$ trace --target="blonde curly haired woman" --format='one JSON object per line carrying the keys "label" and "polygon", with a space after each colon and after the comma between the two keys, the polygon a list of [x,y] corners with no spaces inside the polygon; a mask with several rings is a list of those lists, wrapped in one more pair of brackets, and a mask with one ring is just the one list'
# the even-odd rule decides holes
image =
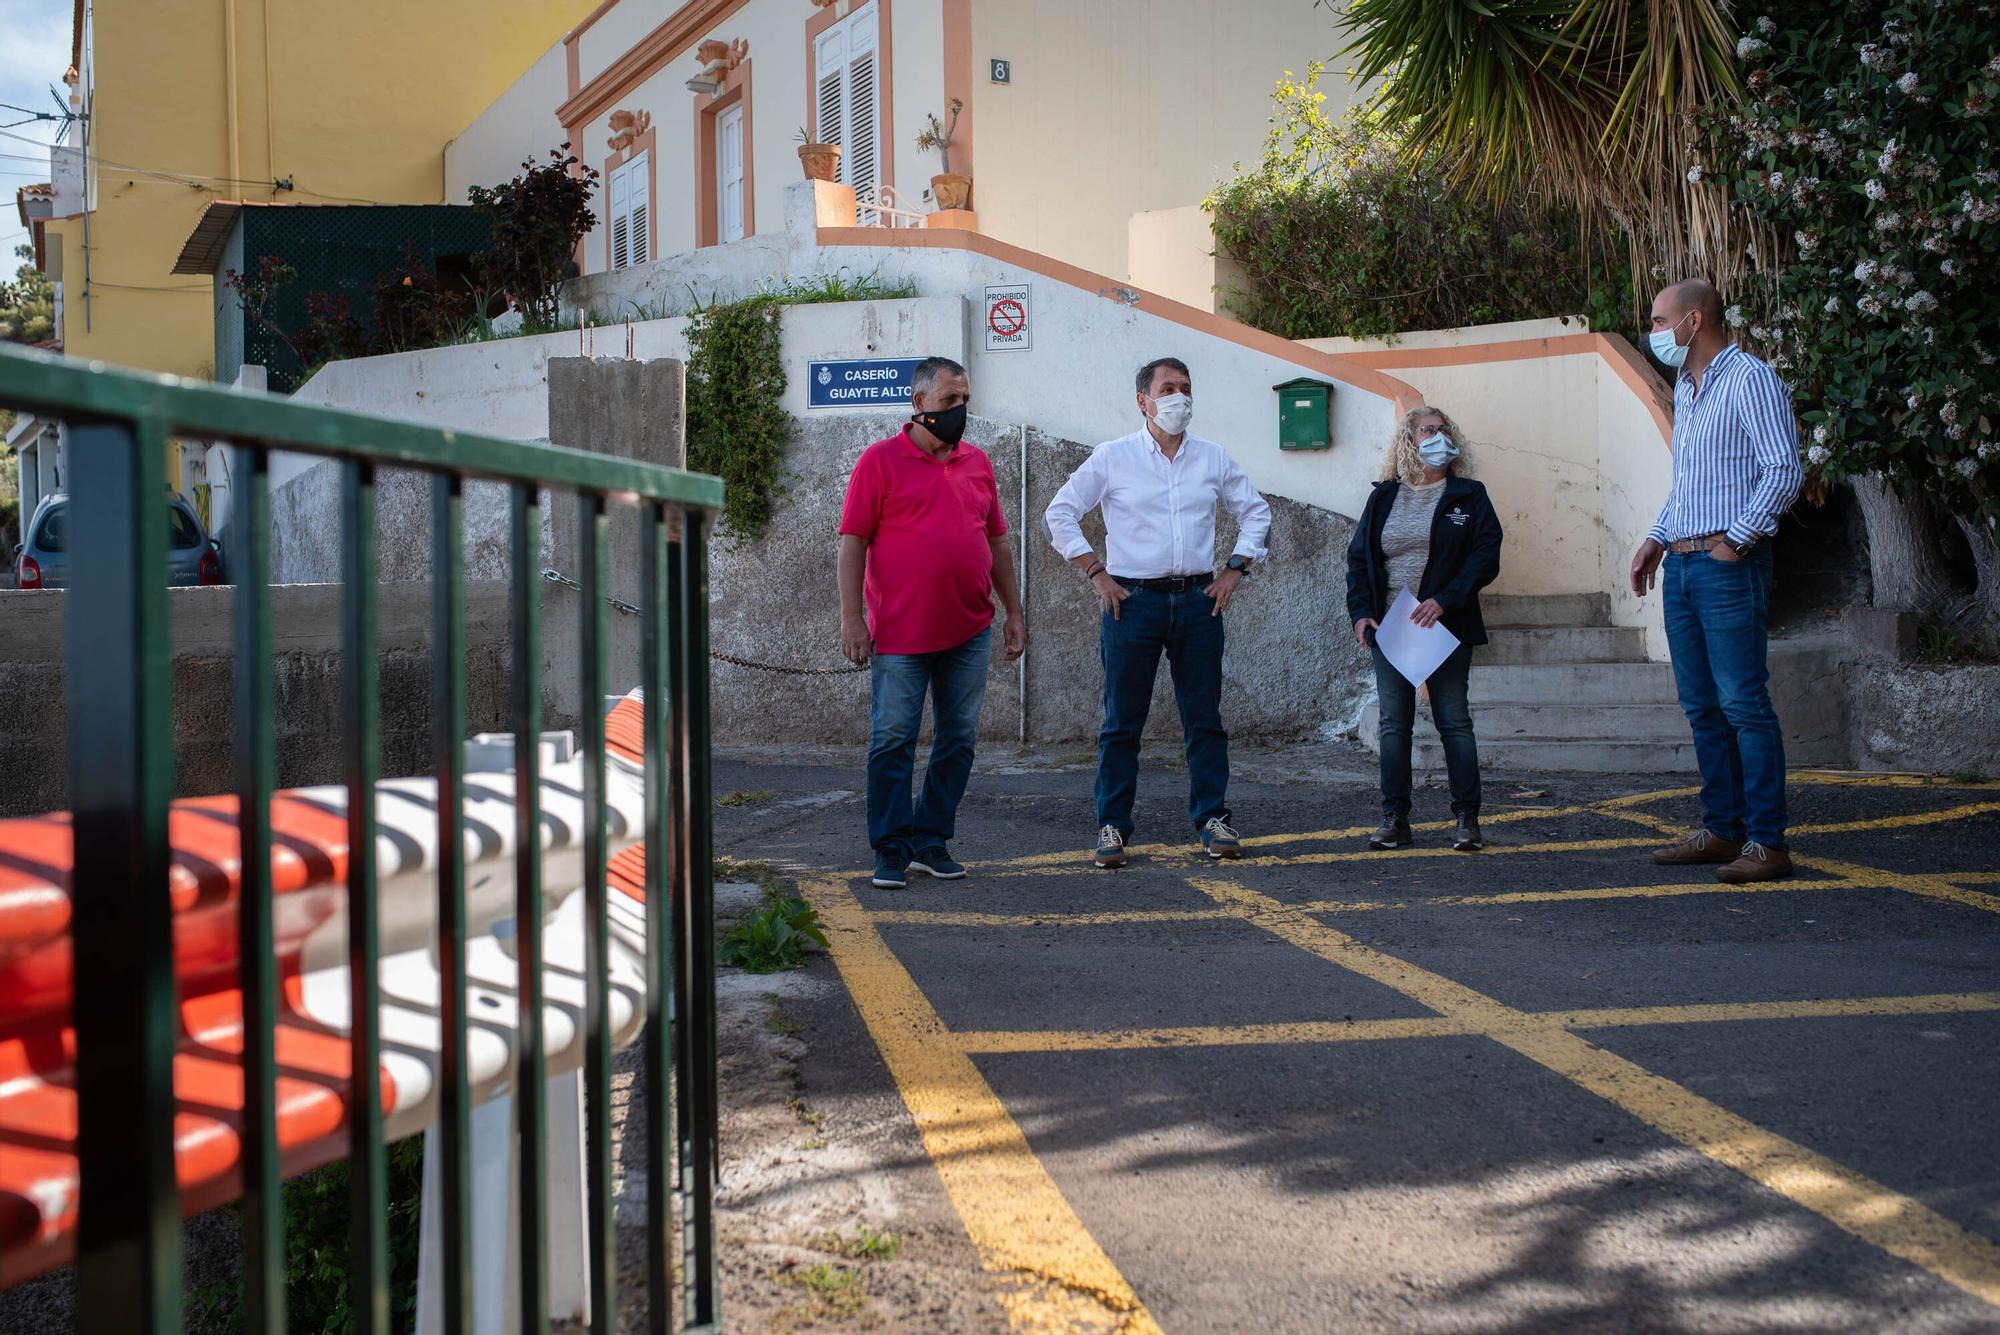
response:
{"label": "blonde curly haired woman", "polygon": [[1433,717],[1443,745],[1457,826],[1453,847],[1466,852],[1481,848],[1479,764],[1468,699],[1469,669],[1473,647],[1488,642],[1477,593],[1497,577],[1503,533],[1484,485],[1469,478],[1465,436],[1447,414],[1428,406],[1407,413],[1385,449],[1381,476],[1362,511],[1348,553],[1348,609],[1358,643],[1373,655],[1378,691],[1382,824],[1369,841],[1370,848],[1389,849],[1410,845],[1411,751],[1416,689],[1374,644],[1374,635],[1391,602],[1405,585],[1420,602],[1411,619],[1423,627],[1442,622],[1461,644],[1427,681]]}

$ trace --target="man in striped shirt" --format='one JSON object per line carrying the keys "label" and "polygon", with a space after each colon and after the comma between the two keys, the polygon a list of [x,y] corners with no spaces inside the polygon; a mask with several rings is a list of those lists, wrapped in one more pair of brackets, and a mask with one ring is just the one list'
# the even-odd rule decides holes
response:
{"label": "man in striped shirt", "polygon": [[1671,487],[1660,515],[1633,559],[1629,578],[1636,597],[1659,583],[1679,699],[1689,719],[1702,779],[1703,826],[1683,841],[1653,854],[1660,865],[1719,863],[1718,880],[1733,883],[1778,879],[1793,871],[1786,848],[1785,767],[1781,727],[1768,693],[1766,621],[1772,577],[1770,539],[1804,481],[1789,389],[1768,365],[1735,345],[1728,336],[1720,295],[1705,280],[1687,280],[1663,290],[1651,307],[1651,350],[1667,367],[1676,368]]}

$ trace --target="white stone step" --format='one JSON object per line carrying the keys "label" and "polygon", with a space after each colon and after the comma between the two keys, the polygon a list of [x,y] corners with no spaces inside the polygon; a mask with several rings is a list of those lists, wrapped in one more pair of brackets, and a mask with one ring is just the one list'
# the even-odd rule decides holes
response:
{"label": "white stone step", "polygon": [[1645,632],[1641,627],[1584,626],[1571,625],[1489,629],[1489,643],[1476,651],[1475,665],[1625,663],[1641,663],[1645,661]]}
{"label": "white stone step", "polygon": [[1534,705],[1557,704],[1587,705],[1678,704],[1671,664],[1660,662],[1580,664],[1492,664],[1476,651],[1468,689],[1473,707],[1508,703]]}
{"label": "white stone step", "polygon": [[[1496,709],[1473,713],[1482,770],[1687,773],[1697,768],[1685,719],[1677,712],[1643,706],[1626,709],[1576,709],[1574,720],[1557,717],[1566,712],[1555,706],[1536,710],[1551,732],[1537,734],[1514,727],[1526,719]],[[1421,710],[1412,737],[1412,764],[1419,771],[1444,768],[1443,748],[1427,713]],[[1363,714],[1359,733],[1369,752],[1379,754],[1378,721],[1373,705]],[[1621,732],[1588,732],[1592,728],[1619,727]],[[1605,714],[1622,715],[1607,722]]]}
{"label": "white stone step", "polygon": [[1606,593],[1535,595],[1481,595],[1482,614],[1490,630],[1495,627],[1553,626],[1604,626],[1609,624],[1610,596]]}
{"label": "white stone step", "polygon": [[[1617,738],[1518,738],[1479,742],[1481,773],[1591,772],[1620,773],[1691,774],[1698,770],[1692,741],[1632,740]],[[1427,739],[1420,734],[1412,743],[1412,764],[1417,771],[1444,771],[1443,751],[1434,734]]]}

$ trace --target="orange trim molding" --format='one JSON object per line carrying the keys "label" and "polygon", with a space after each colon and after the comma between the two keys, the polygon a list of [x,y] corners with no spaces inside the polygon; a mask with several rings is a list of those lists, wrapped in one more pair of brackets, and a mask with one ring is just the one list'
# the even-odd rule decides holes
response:
{"label": "orange trim molding", "polygon": [[[877,63],[877,103],[880,126],[880,146],[878,152],[878,179],[880,184],[894,187],[893,81],[890,0],[873,0],[877,7],[878,38]],[[824,0],[824,4],[805,24],[806,62],[806,125],[810,134],[816,126],[817,94],[816,45],[818,36],[847,16],[836,12],[834,0]]]}
{"label": "orange trim molding", "polygon": [[646,254],[632,261],[634,265],[649,262],[657,255],[657,233],[659,212],[657,130],[646,112],[635,113],[633,127],[615,132],[612,141],[612,152],[605,160],[601,175],[604,210],[603,220],[605,272],[612,270],[612,231],[610,213],[610,183],[613,170],[643,153],[647,155],[648,195],[648,234],[645,240]]}
{"label": "orange trim molding", "polygon": [[742,48],[731,48],[729,66],[721,88],[713,95],[695,95],[693,101],[695,234],[697,247],[713,246],[720,242],[719,181],[716,128],[720,115],[730,106],[741,103],[743,122],[744,190],[743,207],[745,237],[756,234],[754,198],[753,122],[754,102],[751,90],[751,61]]}
{"label": "orange trim molding", "polygon": [[1147,292],[1138,291],[1118,281],[972,231],[945,229],[841,227],[818,227],[817,240],[820,246],[909,247],[966,250],[987,256],[1186,327],[1315,370],[1333,380],[1390,400],[1403,414],[1423,406],[1423,398],[1412,385],[1346,357],[1319,352],[1294,341],[1245,326],[1209,312]]}
{"label": "orange trim molding", "polygon": [[566,99],[575,97],[580,87],[580,50],[575,40],[566,40],[565,45],[566,71]]}
{"label": "orange trim molding", "polygon": [[1390,369],[1471,365],[1569,355],[1597,355],[1605,361],[1634,394],[1647,404],[1664,441],[1671,442],[1671,391],[1626,339],[1597,332],[1580,332],[1574,334],[1437,348],[1392,348],[1340,354],[1347,360],[1362,366]]}
{"label": "orange trim molding", "polygon": [[[954,97],[962,103],[952,145],[952,152],[957,172],[969,176],[974,176],[974,83],[972,39],[971,0],[943,0],[943,59],[944,91],[947,108]],[[939,114],[945,114],[945,108],[939,108]]]}
{"label": "orange trim molding", "polygon": [[[706,32],[747,4],[749,0],[689,0],[618,59],[595,76],[556,110],[557,121],[573,127],[593,120],[675,58],[694,47]],[[566,40],[571,42],[608,7],[589,17]]]}

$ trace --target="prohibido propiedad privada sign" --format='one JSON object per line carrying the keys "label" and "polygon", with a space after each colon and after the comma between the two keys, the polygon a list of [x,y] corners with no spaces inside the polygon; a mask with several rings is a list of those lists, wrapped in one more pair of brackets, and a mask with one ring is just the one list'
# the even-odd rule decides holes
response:
{"label": "prohibido propiedad privada sign", "polygon": [[922,359],[916,358],[810,361],[808,367],[809,408],[904,406],[910,404],[912,375]]}

